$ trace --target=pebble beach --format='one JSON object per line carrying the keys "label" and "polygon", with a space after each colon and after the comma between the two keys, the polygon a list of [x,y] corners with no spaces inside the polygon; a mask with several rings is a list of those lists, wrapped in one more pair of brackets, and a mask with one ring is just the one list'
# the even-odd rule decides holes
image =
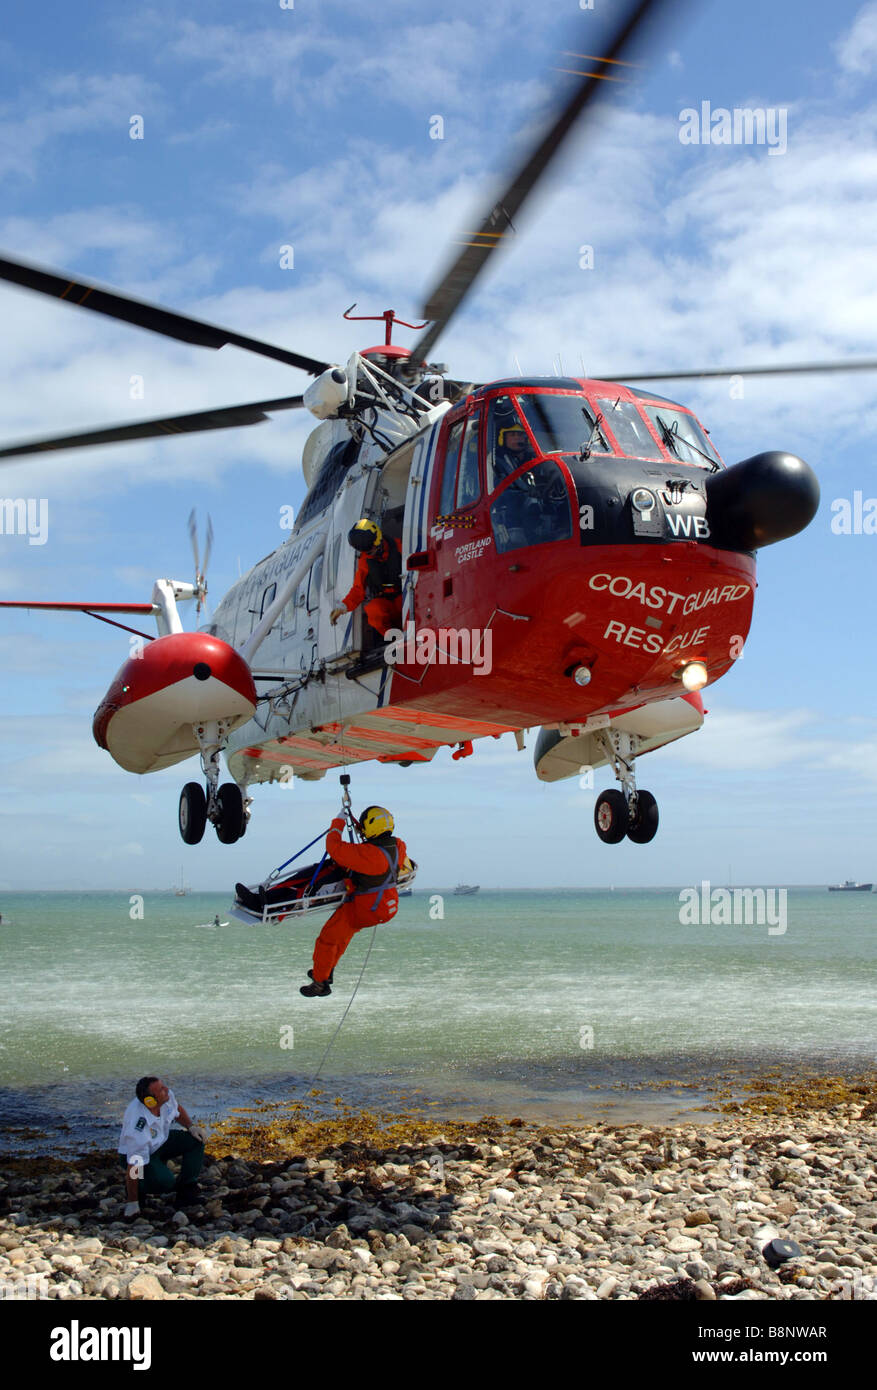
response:
{"label": "pebble beach", "polygon": [[[548,1125],[494,1117],[466,1123],[420,1117],[341,1113],[335,1120],[308,1120],[299,1106],[239,1117],[212,1133],[201,1179],[203,1205],[176,1213],[171,1201],[149,1197],[134,1223],[122,1220],[122,1185],[114,1157],[98,1152],[72,1160],[7,1158],[0,1166],[0,1282],[6,1297],[88,1300],[778,1300],[874,1299],[877,1295],[877,1092],[874,1078],[821,1078],[794,1084],[754,1086],[751,1098],[720,1107],[714,1121],[660,1125],[579,1122]],[[773,1269],[761,1254],[771,1237],[794,1243],[800,1253]]]}

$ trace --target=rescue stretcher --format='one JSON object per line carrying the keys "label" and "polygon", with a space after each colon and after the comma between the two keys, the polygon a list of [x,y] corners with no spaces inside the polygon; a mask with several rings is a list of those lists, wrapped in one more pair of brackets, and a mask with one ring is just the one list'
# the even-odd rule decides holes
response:
{"label": "rescue stretcher", "polygon": [[[300,850],[271,872],[263,882],[252,887],[242,884],[236,885],[236,896],[228,914],[236,920],[251,926],[256,923],[281,922],[287,917],[295,918],[311,912],[330,912],[345,901],[351,892],[350,871],[337,864],[325,852],[319,862],[286,874],[286,869],[328,834],[328,830],[323,830]],[[342,814],[346,821],[351,841],[363,839],[362,829],[350,809],[350,774],[342,774],[339,779],[342,787]],[[414,881],[418,865],[409,857],[399,868],[395,885],[400,892]]]}
{"label": "rescue stretcher", "polygon": [[[321,863],[308,865],[280,882],[257,884],[247,890],[255,896],[264,888],[266,900],[260,908],[243,903],[236,897],[228,913],[233,919],[248,925],[278,923],[288,917],[293,919],[312,912],[331,912],[348,897],[349,872],[325,858]],[[396,887],[401,890],[413,883],[417,870],[417,864],[409,859],[406,867],[399,871]]]}

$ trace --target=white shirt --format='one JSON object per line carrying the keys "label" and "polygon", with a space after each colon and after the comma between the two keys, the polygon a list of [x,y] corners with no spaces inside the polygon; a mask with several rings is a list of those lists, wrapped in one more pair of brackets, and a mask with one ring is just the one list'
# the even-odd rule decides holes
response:
{"label": "white shirt", "polygon": [[146,1163],[166,1141],[172,1124],[180,1112],[174,1093],[169,1090],[168,1098],[160,1108],[151,1109],[135,1097],[125,1111],[117,1150],[124,1155],[130,1164],[135,1157],[141,1157]]}

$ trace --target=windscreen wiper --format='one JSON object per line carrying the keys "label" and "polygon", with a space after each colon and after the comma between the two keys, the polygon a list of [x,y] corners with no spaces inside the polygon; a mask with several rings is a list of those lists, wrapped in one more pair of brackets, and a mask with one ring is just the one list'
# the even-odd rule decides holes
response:
{"label": "windscreen wiper", "polygon": [[678,435],[678,419],[670,426],[656,413],[655,419],[661,430],[664,443],[678,458],[682,457],[677,446],[681,444],[704,458],[714,472],[718,467],[715,460],[686,437]]}
{"label": "windscreen wiper", "polygon": [[586,408],[582,406],[582,413],[587,423],[591,425],[589,437],[580,447],[579,458],[583,461],[590,457],[593,450],[593,445],[598,438],[606,449],[606,442],[600,431],[600,426],[603,422],[603,415],[598,412],[595,419]]}

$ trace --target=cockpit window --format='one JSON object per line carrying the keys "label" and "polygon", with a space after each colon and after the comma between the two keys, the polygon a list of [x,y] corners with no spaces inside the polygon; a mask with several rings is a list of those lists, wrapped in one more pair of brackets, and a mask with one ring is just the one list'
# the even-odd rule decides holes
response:
{"label": "cockpit window", "polygon": [[491,400],[488,415],[487,448],[487,465],[488,491],[494,492],[503,481],[534,455],[533,447],[511,397],[501,396]]}
{"label": "cockpit window", "polygon": [[480,485],[478,463],[478,453],[480,414],[476,413],[469,418],[461,453],[457,479],[456,500],[457,509],[467,508],[477,501],[480,495]]}
{"label": "cockpit window", "polygon": [[683,462],[706,468],[716,468],[720,462],[714,447],[693,416],[668,406],[645,405],[644,409],[654,425],[658,434],[671,454]]}
{"label": "cockpit window", "polygon": [[606,425],[616,440],[623,454],[627,456],[640,459],[660,461],[663,457],[639,412],[633,403],[616,397],[597,397],[596,403],[604,417]]}
{"label": "cockpit window", "polygon": [[518,404],[543,454],[560,453],[579,453],[586,447],[592,452],[609,453],[609,447],[599,427],[598,412],[581,395],[529,394],[518,397]]}
{"label": "cockpit window", "polygon": [[545,459],[531,469],[521,472],[498,493],[490,508],[491,523],[497,552],[569,538],[572,534],[572,517],[565,474],[556,461]]}

